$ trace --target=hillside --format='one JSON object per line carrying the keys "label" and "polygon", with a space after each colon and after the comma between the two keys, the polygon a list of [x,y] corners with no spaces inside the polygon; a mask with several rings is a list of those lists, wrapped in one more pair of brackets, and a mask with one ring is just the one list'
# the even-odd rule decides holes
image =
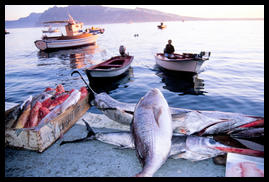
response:
{"label": "hillside", "polygon": [[54,20],[64,20],[68,19],[68,14],[71,14],[74,19],[80,21],[85,23],[83,24],[95,24],[118,23],[141,22],[152,22],[157,21],[155,22],[166,21],[178,21],[183,19],[186,20],[197,20],[202,18],[185,17],[172,14],[165,13],[158,11],[140,8],[132,9],[113,8],[105,7],[99,5],[87,6],[72,5],[67,7],[56,7],[50,8],[42,13],[32,13],[27,17],[18,19],[20,20],[10,21],[5,21],[5,27],[8,28],[23,27],[27,27],[42,26],[42,22]]}

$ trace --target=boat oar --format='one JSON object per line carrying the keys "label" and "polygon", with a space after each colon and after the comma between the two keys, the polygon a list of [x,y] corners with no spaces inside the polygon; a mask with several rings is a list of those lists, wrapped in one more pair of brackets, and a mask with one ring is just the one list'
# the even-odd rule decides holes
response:
{"label": "boat oar", "polygon": [[79,74],[81,78],[84,82],[89,90],[95,95],[97,94],[97,93],[93,91],[93,90],[89,85],[88,83],[87,85],[87,83],[84,79],[82,75],[81,75],[79,71],[76,70],[72,72],[71,75],[71,77],[74,73],[78,73]]}

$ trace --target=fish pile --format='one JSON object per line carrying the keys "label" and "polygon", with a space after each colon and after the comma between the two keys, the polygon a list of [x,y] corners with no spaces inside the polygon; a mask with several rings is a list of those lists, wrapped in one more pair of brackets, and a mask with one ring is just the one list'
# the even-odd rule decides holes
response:
{"label": "fish pile", "polygon": [[106,93],[97,94],[87,85],[89,90],[93,96],[93,104],[111,119],[122,124],[130,125],[130,132],[123,131],[104,133],[95,133],[86,121],[84,121],[88,131],[88,135],[84,138],[73,141],[64,141],[60,144],[84,141],[91,139],[95,139],[107,143],[119,146],[121,148],[128,148],[135,149],[138,158],[142,166],[143,170],[134,176],[140,177],[151,177],[166,161],[170,157],[174,159],[182,158],[194,161],[203,160],[228,153],[228,152],[260,157],[264,157],[264,145],[248,139],[261,138],[263,142],[264,132],[264,117],[249,116],[237,113],[222,112],[216,111],[201,111],[186,109],[169,107],[168,103],[159,89],[154,88],[147,92],[145,96],[140,99],[137,104],[132,104],[120,102],[112,98]]}
{"label": "fish pile", "polygon": [[15,121],[11,128],[21,129],[22,128],[28,128],[33,129],[31,128],[40,129],[44,125],[62,113],[70,106],[76,104],[80,100],[86,97],[88,93],[86,87],[81,87],[80,90],[74,89],[66,92],[62,84],[58,84],[55,89],[49,87],[45,89],[42,93],[38,95],[33,97],[31,96],[27,99],[18,107],[14,110],[6,120],[10,120],[11,119],[15,120]]}

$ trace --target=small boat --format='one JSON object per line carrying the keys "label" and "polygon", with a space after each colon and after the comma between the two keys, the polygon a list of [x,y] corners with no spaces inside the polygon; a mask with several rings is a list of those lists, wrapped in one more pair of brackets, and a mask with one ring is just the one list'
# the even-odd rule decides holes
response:
{"label": "small boat", "polygon": [[88,78],[97,77],[116,77],[121,75],[126,72],[129,68],[133,60],[133,56],[126,55],[124,56],[116,56],[109,59],[99,64],[95,65],[92,66],[86,69],[85,68],[86,75],[87,73]]}
{"label": "small boat", "polygon": [[164,25],[161,21],[161,24],[157,26],[159,29],[163,29],[167,27],[167,25]]}
{"label": "small boat", "polygon": [[9,33],[5,28],[5,34],[9,34]]}
{"label": "small boat", "polygon": [[163,53],[158,53],[155,55],[156,63],[156,64],[165,69],[173,71],[180,71],[185,72],[198,73],[200,69],[200,68],[204,62],[205,61],[209,59],[211,53],[209,52],[202,52],[199,54],[186,53],[180,54],[174,54],[174,56],[173,58],[169,58],[165,57]]}
{"label": "small boat", "polygon": [[41,40],[37,40],[36,39],[35,44],[37,48],[43,51],[51,50],[64,49],[70,48],[79,47],[87,45],[91,45],[95,44],[98,37],[98,35],[87,32],[82,30],[83,24],[82,22],[78,22],[74,21],[72,17],[69,14],[69,20],[65,21],[53,21],[45,22],[43,23],[50,24],[58,24],[65,23],[66,25],[65,24],[66,35],[52,36],[43,35]]}
{"label": "small boat", "polygon": [[96,27],[92,27],[85,30],[88,32],[94,34],[103,34],[105,30],[101,28]]}

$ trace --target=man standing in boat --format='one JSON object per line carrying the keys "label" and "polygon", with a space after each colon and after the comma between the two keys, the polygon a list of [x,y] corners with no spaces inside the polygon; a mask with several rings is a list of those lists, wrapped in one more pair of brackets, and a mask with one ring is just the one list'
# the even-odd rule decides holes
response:
{"label": "man standing in boat", "polygon": [[175,52],[174,46],[170,43],[172,43],[172,40],[168,40],[168,44],[166,46],[164,50],[164,56],[168,58],[173,58],[174,56],[174,50]]}

